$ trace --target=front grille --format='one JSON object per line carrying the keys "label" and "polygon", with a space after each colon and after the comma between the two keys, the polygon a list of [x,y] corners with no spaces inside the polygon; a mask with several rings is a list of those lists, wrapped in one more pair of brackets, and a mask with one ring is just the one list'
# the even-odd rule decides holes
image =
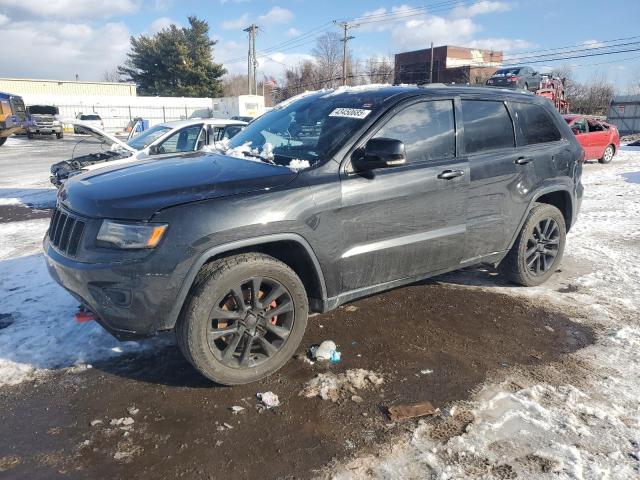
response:
{"label": "front grille", "polygon": [[65,212],[57,207],[52,217],[48,233],[48,237],[51,243],[57,250],[70,256],[75,256],[85,227],[85,222]]}

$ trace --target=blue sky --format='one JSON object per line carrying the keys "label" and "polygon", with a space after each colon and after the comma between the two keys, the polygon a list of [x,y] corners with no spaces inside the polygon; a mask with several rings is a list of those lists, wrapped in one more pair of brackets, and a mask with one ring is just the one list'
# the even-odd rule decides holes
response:
{"label": "blue sky", "polygon": [[[423,48],[432,41],[437,45],[446,44],[501,49],[511,53],[583,44],[598,48],[603,41],[636,36],[627,42],[639,41],[640,0],[583,0],[579,2],[544,0],[459,1],[469,7],[454,7],[452,0],[402,1],[234,0],[0,0],[0,33],[3,39],[3,76],[71,79],[77,74],[84,80],[100,79],[103,73],[122,62],[128,49],[130,35],[153,32],[171,23],[185,24],[187,15],[196,15],[209,21],[211,35],[218,41],[214,59],[223,63],[232,74],[246,71],[247,38],[243,28],[253,22],[259,25],[258,51],[275,47],[313,29],[338,31],[329,22],[426,6],[426,11],[419,11],[398,21],[364,24],[350,32],[355,38],[350,44],[354,57],[388,56],[400,51]],[[622,91],[640,80],[640,51],[621,54],[564,61],[564,65],[574,65],[575,76],[584,81],[595,75],[604,75]],[[310,56],[314,36],[270,50],[269,56],[260,59],[260,72],[279,77],[285,68],[282,64],[294,65]],[[560,63],[536,64],[542,70]],[[16,48],[7,48],[11,38]],[[639,43],[624,48],[640,48]]]}

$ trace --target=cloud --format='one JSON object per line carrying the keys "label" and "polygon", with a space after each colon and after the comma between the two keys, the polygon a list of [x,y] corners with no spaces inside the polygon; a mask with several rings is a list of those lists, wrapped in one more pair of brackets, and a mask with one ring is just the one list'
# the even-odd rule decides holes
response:
{"label": "cloud", "polygon": [[[214,48],[214,61],[218,63],[223,63],[225,67],[230,75],[239,74],[246,74],[247,70],[247,42],[227,41],[219,40],[219,42]],[[282,79],[287,66],[294,67],[303,61],[309,60],[314,61],[311,55],[303,53],[281,52],[269,53],[269,58],[259,53],[258,64],[258,76],[260,80],[264,76]]]}
{"label": "cloud", "polygon": [[293,27],[290,28],[285,31],[285,36],[290,38],[293,37],[300,35],[301,31]]}
{"label": "cloud", "polygon": [[477,48],[489,50],[504,51],[506,52],[511,51],[529,49],[536,47],[536,44],[520,39],[496,38],[488,38],[484,39],[473,40],[467,43],[467,46]]}
{"label": "cloud", "polygon": [[180,24],[176,21],[168,17],[159,17],[150,24],[149,31],[151,33],[156,33],[171,26],[173,24],[179,26]]}
{"label": "cloud", "polygon": [[512,8],[508,3],[499,1],[491,1],[486,0],[478,2],[472,4],[467,7],[463,6],[457,7],[452,11],[451,16],[454,18],[470,18],[479,15],[491,13],[508,11]]}
{"label": "cloud", "polygon": [[232,30],[238,29],[242,29],[248,26],[249,22],[249,15],[245,13],[236,19],[223,21],[220,26],[224,29]]}
{"label": "cloud", "polygon": [[[20,11],[29,15],[51,18],[105,18],[134,13],[139,10],[141,4],[141,0],[111,0],[109,1],[97,0],[0,0],[0,7],[4,7],[11,10]],[[25,20],[31,20],[31,18],[25,18]]]}
{"label": "cloud", "polygon": [[3,24],[8,24],[10,19],[9,18],[8,16],[1,13],[0,14],[0,26],[5,25]]}
{"label": "cloud", "polygon": [[394,7],[389,10],[383,7],[370,11],[364,12],[360,19],[364,22],[366,16],[396,13],[397,17],[395,21],[364,23],[356,30],[367,32],[389,32],[391,40],[391,49],[398,51],[403,51],[427,48],[432,41],[436,46],[445,45],[456,45],[507,51],[534,47],[534,44],[522,39],[494,38],[477,38],[482,29],[480,25],[474,21],[474,17],[482,14],[499,12],[509,10],[510,6],[507,2],[483,0],[466,7],[457,7],[448,15],[431,15],[427,9],[421,12],[412,7],[405,5]]}
{"label": "cloud", "polygon": [[288,9],[277,6],[275,6],[265,14],[258,17],[259,23],[268,24],[286,23],[290,21],[294,16],[292,12]]}
{"label": "cloud", "polygon": [[123,63],[129,50],[129,40],[130,34],[125,24],[109,22],[97,27],[84,23],[68,23],[56,21],[31,21],[14,22],[2,28],[2,34],[8,38],[21,38],[21,45],[19,49],[5,48],[2,54],[4,68],[3,75],[17,77],[51,79],[73,79],[77,73],[81,80],[100,80],[104,71],[110,69]]}
{"label": "cloud", "polygon": [[604,47],[605,45],[604,43],[598,40],[591,39],[583,42],[580,44],[590,49]]}

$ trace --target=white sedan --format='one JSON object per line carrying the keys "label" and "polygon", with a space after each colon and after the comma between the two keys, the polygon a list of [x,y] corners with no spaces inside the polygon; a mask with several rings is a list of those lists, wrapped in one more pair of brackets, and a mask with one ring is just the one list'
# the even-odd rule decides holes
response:
{"label": "white sedan", "polygon": [[75,119],[61,121],[66,124],[72,124],[74,129],[93,136],[99,140],[101,145],[107,147],[98,152],[73,158],[52,165],[50,181],[57,187],[61,186],[68,177],[87,171],[91,171],[109,166],[126,164],[152,157],[155,158],[172,157],[200,150],[207,146],[215,147],[217,143],[232,137],[245,127],[246,122],[234,120],[211,118],[213,119],[191,119],[168,122],[156,125],[130,138],[125,142],[92,125]]}

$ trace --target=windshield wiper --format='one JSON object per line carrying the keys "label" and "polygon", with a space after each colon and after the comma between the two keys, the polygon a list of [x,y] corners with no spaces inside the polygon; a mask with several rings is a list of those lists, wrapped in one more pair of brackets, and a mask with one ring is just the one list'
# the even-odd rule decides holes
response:
{"label": "windshield wiper", "polygon": [[271,159],[263,156],[259,154],[248,151],[242,151],[241,153],[249,157],[257,158],[267,163],[271,164],[275,164],[275,162]]}

